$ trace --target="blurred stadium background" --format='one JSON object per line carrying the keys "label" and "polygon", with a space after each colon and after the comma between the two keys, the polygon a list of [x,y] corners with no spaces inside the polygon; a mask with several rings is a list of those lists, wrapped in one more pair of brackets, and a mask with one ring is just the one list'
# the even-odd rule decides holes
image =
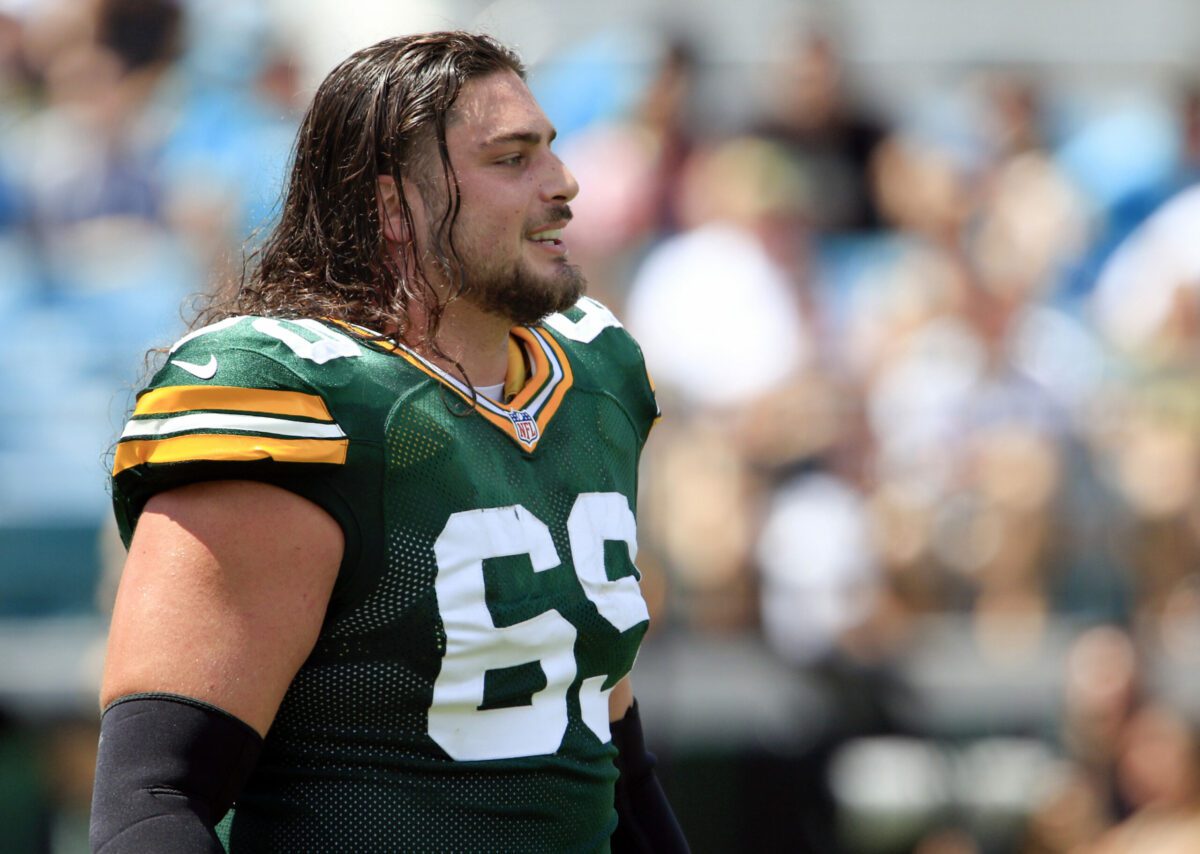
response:
{"label": "blurred stadium background", "polygon": [[18,852],[84,852],[96,729],[95,699],[106,614],[122,556],[108,517],[105,464],[151,347],[168,343],[184,329],[187,296],[239,272],[248,235],[270,222],[292,135],[310,91],[338,58],[383,36],[431,28],[482,28],[519,47],[532,67],[532,86],[561,133],[558,148],[583,185],[569,239],[593,286],[642,341],[666,411],[644,459],[639,561],[655,621],[635,675],[663,778],[696,851],[958,854],[1200,851],[1200,187],[1200,45],[1200,7],[1192,0],[931,0],[564,2],[537,0],[313,0],[0,0],[0,850]]}

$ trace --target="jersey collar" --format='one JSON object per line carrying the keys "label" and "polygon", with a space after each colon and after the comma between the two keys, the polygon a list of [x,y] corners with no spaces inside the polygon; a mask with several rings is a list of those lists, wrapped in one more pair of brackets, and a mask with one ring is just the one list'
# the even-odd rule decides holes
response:
{"label": "jersey collar", "polygon": [[509,365],[504,387],[507,403],[491,400],[405,345],[385,338],[363,327],[334,321],[341,325],[371,338],[372,342],[402,358],[421,371],[444,385],[473,407],[475,411],[507,435],[523,449],[533,451],[537,446],[549,423],[558,410],[567,391],[573,385],[573,374],[568,360],[560,345],[543,327],[518,326],[510,330]]}

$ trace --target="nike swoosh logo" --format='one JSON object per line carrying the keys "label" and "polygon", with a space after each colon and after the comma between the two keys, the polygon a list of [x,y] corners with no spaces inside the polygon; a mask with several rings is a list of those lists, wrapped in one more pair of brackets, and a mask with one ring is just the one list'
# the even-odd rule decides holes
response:
{"label": "nike swoosh logo", "polygon": [[181,360],[177,359],[171,360],[171,364],[175,365],[186,371],[199,379],[206,380],[211,379],[217,371],[217,360],[215,355],[210,355],[209,361],[203,365],[199,365]]}

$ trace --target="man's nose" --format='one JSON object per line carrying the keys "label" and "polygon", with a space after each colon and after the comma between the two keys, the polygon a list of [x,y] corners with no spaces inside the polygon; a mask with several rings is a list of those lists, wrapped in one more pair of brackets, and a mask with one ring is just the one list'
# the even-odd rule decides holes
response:
{"label": "man's nose", "polygon": [[549,173],[543,187],[543,195],[546,201],[569,202],[577,196],[579,191],[579,186],[573,174],[556,154],[551,153]]}

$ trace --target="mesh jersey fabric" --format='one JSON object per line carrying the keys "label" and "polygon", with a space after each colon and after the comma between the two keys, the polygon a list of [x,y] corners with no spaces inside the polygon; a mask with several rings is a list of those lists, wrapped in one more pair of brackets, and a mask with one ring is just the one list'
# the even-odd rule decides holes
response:
{"label": "mesh jersey fabric", "polygon": [[222,826],[229,851],[604,851],[614,827],[613,786],[616,775],[607,721],[607,693],[630,669],[649,620],[637,586],[635,526],[638,457],[658,410],[639,349],[608,310],[588,299],[534,327],[517,329],[534,367],[526,387],[507,407],[482,399],[401,347],[322,321],[234,317],[184,337],[142,394],[116,450],[112,493],[119,526],[127,543],[146,500],[159,491],[205,479],[251,479],[277,484],[312,500],[336,518],[345,533],[346,549],[326,619],[314,649],[287,691],[251,779]]}

